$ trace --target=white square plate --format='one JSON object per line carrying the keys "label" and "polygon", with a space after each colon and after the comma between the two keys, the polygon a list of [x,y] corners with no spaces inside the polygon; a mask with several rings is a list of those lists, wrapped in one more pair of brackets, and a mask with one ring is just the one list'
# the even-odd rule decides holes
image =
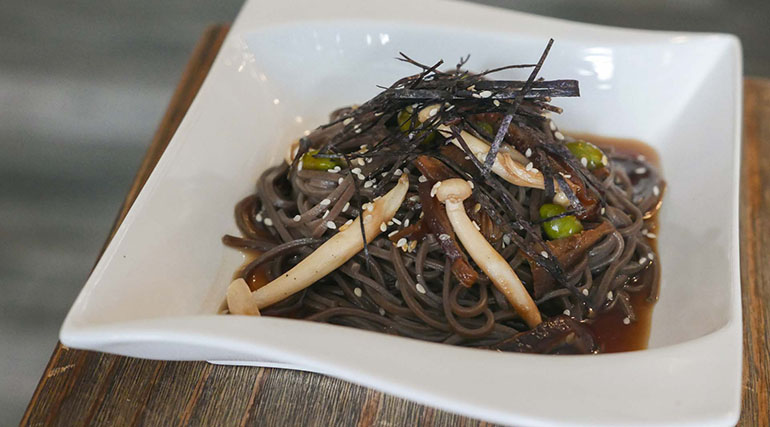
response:
{"label": "white square plate", "polygon": [[[731,424],[737,420],[740,405],[742,340],[739,270],[738,201],[741,102],[741,54],[738,39],[728,35],[647,32],[572,23],[457,2],[391,0],[382,2],[328,1],[263,2],[252,0],[244,6],[200,91],[165,153],[73,306],[62,327],[61,340],[66,346],[154,359],[233,361],[318,371],[444,409],[501,423],[536,425],[553,424]],[[295,320],[216,315],[230,277],[244,257],[219,243],[222,234],[236,231],[232,213],[235,202],[250,193],[261,170],[280,161],[289,140],[323,122],[332,108],[366,100],[377,92],[376,84],[387,84],[416,70],[393,59],[401,50],[426,63],[443,58],[450,64],[469,52],[471,70],[536,60],[549,37],[557,40],[541,74],[547,78],[579,78],[583,97],[555,100],[566,112],[556,120],[565,129],[643,140],[658,149],[669,188],[660,220],[659,250],[663,264],[662,293],[654,312],[649,350],[629,353],[566,357],[500,353],[423,342],[343,327]]]}

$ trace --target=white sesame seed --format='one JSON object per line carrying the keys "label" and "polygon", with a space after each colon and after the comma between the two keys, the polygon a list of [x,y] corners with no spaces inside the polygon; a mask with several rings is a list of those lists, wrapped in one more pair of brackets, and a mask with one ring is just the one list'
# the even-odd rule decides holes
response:
{"label": "white sesame seed", "polygon": [[388,226],[393,226],[394,224],[392,220],[389,220],[387,223]]}
{"label": "white sesame seed", "polygon": [[379,308],[379,313],[381,316],[385,316],[386,312],[384,308]]}
{"label": "white sesame seed", "polygon": [[533,164],[534,163],[530,162],[525,166],[525,170],[527,171],[531,171],[533,168]]}
{"label": "white sesame seed", "polygon": [[648,253],[647,257],[651,260],[653,260],[655,256],[655,254],[651,252],[649,253]]}
{"label": "white sesame seed", "polygon": [[257,222],[261,222],[263,221],[263,217],[261,213],[258,213],[255,218]]}
{"label": "white sesame seed", "polygon": [[380,229],[383,233],[384,232],[387,230],[387,225],[383,222],[382,224],[381,222]]}
{"label": "white sesame seed", "polygon": [[532,151],[531,148],[527,148],[526,153],[525,151],[525,156],[528,157],[529,157],[532,155]]}
{"label": "white sesame seed", "polygon": [[408,246],[409,252],[411,252],[415,250],[417,246],[418,242],[417,240],[414,240],[410,242]]}
{"label": "white sesame seed", "polygon": [[588,296],[589,295],[589,291],[588,289],[584,289],[583,288],[582,293],[584,296]]}
{"label": "white sesame seed", "polygon": [[398,230],[396,230],[392,231],[392,232],[388,234],[388,237],[391,237],[398,233]]}
{"label": "white sesame seed", "polygon": [[500,102],[497,100],[493,100],[493,104],[497,107],[499,107],[500,106]]}
{"label": "white sesame seed", "polygon": [[444,233],[443,233],[438,236],[439,240],[445,241],[450,239],[450,236],[448,234]]}
{"label": "white sesame seed", "polygon": [[408,175],[410,172],[409,168],[405,167],[404,169],[403,167],[403,172]]}
{"label": "white sesame seed", "polygon": [[606,211],[606,208],[604,207],[602,207],[600,211],[601,214],[604,215]]}
{"label": "white sesame seed", "polygon": [[481,98],[488,98],[492,96],[492,92],[488,90],[485,90],[479,93],[479,94]]}
{"label": "white sesame seed", "polygon": [[327,221],[326,226],[327,228],[332,229],[336,229],[336,224],[332,221]]}
{"label": "white sesame seed", "polygon": [[474,189],[475,187],[473,182],[469,180],[467,182],[471,189]]}
{"label": "white sesame seed", "polygon": [[400,225],[402,224],[402,222],[396,218],[394,218],[396,217],[392,218],[392,220],[395,224]]}
{"label": "white sesame seed", "polygon": [[366,215],[363,220],[363,224],[368,224],[372,219],[372,215]]}
{"label": "white sesame seed", "polygon": [[564,315],[569,316],[571,315],[571,313],[569,309],[565,309],[563,312]]}
{"label": "white sesame seed", "polygon": [[369,180],[364,183],[364,188],[371,188],[373,185],[373,181],[371,180]]}
{"label": "white sesame seed", "polygon": [[533,173],[538,173],[539,171],[538,169],[533,167],[531,171]]}
{"label": "white sesame seed", "polygon": [[322,218],[325,218],[329,215],[330,211],[328,210],[326,210],[323,215]]}
{"label": "white sesame seed", "polygon": [[407,243],[407,239],[405,238],[401,238],[397,241],[396,245],[397,247],[401,247],[406,245]]}
{"label": "white sesame seed", "polygon": [[352,174],[357,175],[361,173],[361,169],[358,167],[351,169],[351,173],[354,173]]}
{"label": "white sesame seed", "polygon": [[580,160],[581,164],[585,167],[587,167],[588,162],[587,159],[588,158],[582,157]]}
{"label": "white sesame seed", "polygon": [[303,168],[303,161],[299,161],[297,167],[297,171],[301,171]]}
{"label": "white sesame seed", "polygon": [[511,239],[510,235],[507,234],[503,236],[503,243],[507,245],[511,243]]}
{"label": "white sesame seed", "polygon": [[554,133],[554,137],[558,140],[564,140],[564,135],[559,131],[555,131]]}
{"label": "white sesame seed", "polygon": [[632,322],[631,321],[630,318],[626,317],[623,320],[623,324],[628,325]]}
{"label": "white sesame seed", "polygon": [[455,108],[455,106],[453,105],[447,105],[447,108],[446,106],[445,111],[449,111]]}
{"label": "white sesame seed", "polygon": [[604,165],[608,165],[609,161],[606,155],[603,154],[602,156],[601,163]]}
{"label": "white sesame seed", "polygon": [[660,190],[658,186],[657,185],[653,187],[653,193],[655,196],[659,196],[660,194]]}
{"label": "white sesame seed", "polygon": [[416,289],[419,293],[424,294],[426,294],[426,291],[422,284],[418,283],[416,285]]}
{"label": "white sesame seed", "polygon": [[432,108],[429,112],[429,117],[434,117],[438,112],[438,108]]}
{"label": "white sesame seed", "polygon": [[565,174],[560,172],[560,173],[565,179],[569,179],[571,178],[571,174]]}
{"label": "white sesame seed", "polygon": [[549,258],[549,256],[547,252],[545,251],[543,251],[539,254],[545,258]]}
{"label": "white sesame seed", "polygon": [[609,291],[607,294],[607,299],[612,300],[614,296],[612,291]]}
{"label": "white sesame seed", "polygon": [[366,163],[369,164],[367,163],[371,163],[373,162],[373,158],[369,157],[370,158],[366,158]]}
{"label": "white sesame seed", "polygon": [[401,176],[403,172],[402,171],[401,169],[397,169],[394,171],[394,175],[397,176]]}
{"label": "white sesame seed", "polygon": [[552,132],[557,130],[557,128],[555,124],[552,120],[549,120],[549,126]]}
{"label": "white sesame seed", "polygon": [[646,264],[648,260],[647,259],[646,257],[641,257],[638,261],[639,264],[641,265]]}
{"label": "white sesame seed", "polygon": [[321,206],[326,206],[330,204],[331,203],[330,199],[323,199],[320,203]]}
{"label": "white sesame seed", "polygon": [[475,228],[479,231],[480,231],[480,226],[474,221],[472,221],[473,224]]}
{"label": "white sesame seed", "polygon": [[362,289],[358,287],[356,287],[355,289],[354,287],[354,292],[355,296],[360,297],[362,297]]}
{"label": "white sesame seed", "polygon": [[479,203],[475,204],[475,205],[473,209],[473,212],[476,213],[480,211],[481,210],[481,206],[480,203]]}
{"label": "white sesame seed", "polygon": [[328,173],[336,173],[340,171],[335,168],[337,167],[330,169],[327,170]]}
{"label": "white sesame seed", "polygon": [[370,212],[372,212],[374,208],[374,204],[370,203],[368,203],[364,205],[366,210]]}
{"label": "white sesame seed", "polygon": [[293,217],[293,221],[295,222],[299,222],[301,220],[301,216],[300,215],[296,215]]}
{"label": "white sesame seed", "polygon": [[344,179],[345,178],[340,177],[338,180],[338,185],[341,185],[343,183]]}
{"label": "white sesame seed", "polygon": [[407,217],[407,219],[405,219],[403,225],[405,226],[403,227],[408,227],[410,222],[410,221]]}
{"label": "white sesame seed", "polygon": [[273,223],[272,219],[268,218],[265,218],[264,220],[264,224],[267,226],[272,226],[273,224]]}
{"label": "white sesame seed", "polygon": [[362,174],[358,174],[357,177],[359,180],[363,181],[367,178]]}
{"label": "white sesame seed", "polygon": [[358,165],[362,166],[366,166],[364,165],[366,164],[364,159],[362,158],[358,158],[357,161]]}
{"label": "white sesame seed", "polygon": [[413,202],[419,202],[419,196],[415,195],[409,197],[409,200]]}
{"label": "white sesame seed", "polygon": [[481,98],[481,96],[477,93],[472,93],[472,97],[477,98]]}
{"label": "white sesame seed", "polygon": [[426,177],[422,175],[420,175],[419,179],[418,177],[418,182],[423,183],[428,181]]}
{"label": "white sesame seed", "polygon": [[634,173],[639,174],[645,174],[647,171],[648,170],[644,167],[639,167],[634,170]]}
{"label": "white sesame seed", "polygon": [[651,239],[655,239],[657,237],[655,233],[648,232],[646,235],[647,237]]}
{"label": "white sesame seed", "polygon": [[353,119],[351,116],[350,118],[346,118],[343,122],[343,125],[347,126],[348,125],[353,121]]}
{"label": "white sesame seed", "polygon": [[349,208],[350,207],[350,203],[349,202],[345,202],[347,203],[343,206],[342,211],[342,212],[346,212]]}
{"label": "white sesame seed", "polygon": [[646,159],[646,157],[644,155],[640,154],[638,155],[636,156],[638,157],[636,157],[638,161],[645,161]]}
{"label": "white sesame seed", "polygon": [[338,172],[341,171],[341,167],[338,165],[333,168],[334,172]]}

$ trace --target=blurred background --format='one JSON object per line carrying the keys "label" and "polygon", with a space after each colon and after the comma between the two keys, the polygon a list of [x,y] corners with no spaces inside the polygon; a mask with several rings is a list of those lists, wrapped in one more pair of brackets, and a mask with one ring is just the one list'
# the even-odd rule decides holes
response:
{"label": "blurred background", "polygon": [[[207,25],[233,21],[243,0],[130,0],[35,0],[1,0],[0,5],[0,293],[0,425],[12,425],[19,421],[54,347],[61,322],[93,266],[140,161],[195,44]],[[481,3],[572,20],[625,27],[693,31],[717,31],[737,34],[743,43],[746,75],[770,77],[770,0],[651,0],[624,3],[615,0],[485,1]]]}

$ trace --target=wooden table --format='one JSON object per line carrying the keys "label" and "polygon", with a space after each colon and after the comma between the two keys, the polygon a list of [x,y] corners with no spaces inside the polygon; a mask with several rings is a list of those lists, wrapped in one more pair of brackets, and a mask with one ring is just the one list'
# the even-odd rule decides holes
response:
{"label": "wooden table", "polygon": [[[417,404],[337,379],[312,373],[262,368],[221,366],[200,362],[170,362],[145,360],[70,349],[58,343],[22,420],[23,425],[75,424],[228,425],[238,424],[281,425],[426,425],[481,425],[485,423]],[[744,143],[741,206],[741,262],[744,325],[744,383],[742,425],[770,425],[770,194],[770,80],[745,79]],[[115,229],[122,220],[175,131],[207,73],[228,30],[225,25],[208,28],[198,44],[152,142],[116,221]]]}

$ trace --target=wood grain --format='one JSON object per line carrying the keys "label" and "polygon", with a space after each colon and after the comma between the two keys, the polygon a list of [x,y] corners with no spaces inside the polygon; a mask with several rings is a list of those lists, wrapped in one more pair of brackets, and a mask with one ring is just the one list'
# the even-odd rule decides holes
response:
{"label": "wood grain", "polygon": [[[174,362],[152,361],[70,349],[58,344],[24,415],[21,425],[360,425],[454,425],[477,426],[485,423],[421,405],[320,374],[262,368],[222,366],[198,362]],[[745,334],[744,389],[741,425],[769,425],[770,337],[770,233],[770,81],[748,79],[745,88],[745,129],[742,186],[741,247]],[[209,28],[197,46],[127,196],[115,225],[120,224],[175,131],[203,81],[228,30],[227,25]]]}

